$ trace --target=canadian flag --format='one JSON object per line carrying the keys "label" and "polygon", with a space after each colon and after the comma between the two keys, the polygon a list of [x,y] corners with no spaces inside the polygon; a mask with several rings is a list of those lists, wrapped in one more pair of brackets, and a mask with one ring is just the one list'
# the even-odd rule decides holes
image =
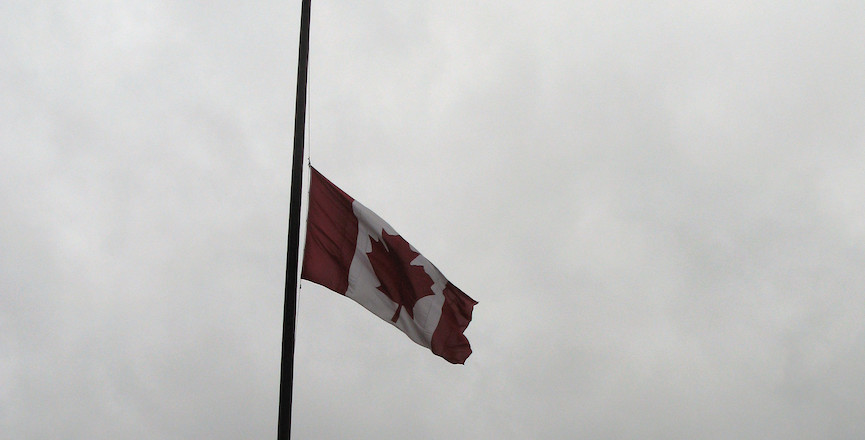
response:
{"label": "canadian flag", "polygon": [[412,340],[452,363],[463,364],[472,351],[464,332],[470,322],[473,308],[476,302],[448,281],[432,263],[421,255],[388,224],[333,184],[311,166],[309,205],[306,238],[301,277],[347,296],[378,316],[406,333]]}

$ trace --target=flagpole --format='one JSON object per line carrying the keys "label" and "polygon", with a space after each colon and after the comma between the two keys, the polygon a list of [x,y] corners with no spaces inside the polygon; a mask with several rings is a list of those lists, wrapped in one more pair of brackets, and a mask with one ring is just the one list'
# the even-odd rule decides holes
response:
{"label": "flagpole", "polygon": [[310,14],[311,0],[302,0],[302,4],[297,79],[295,123],[290,198],[284,309],[278,423],[278,440],[289,440],[291,432],[291,412],[292,400],[296,310],[299,257],[301,197],[302,196],[305,120],[310,27]]}

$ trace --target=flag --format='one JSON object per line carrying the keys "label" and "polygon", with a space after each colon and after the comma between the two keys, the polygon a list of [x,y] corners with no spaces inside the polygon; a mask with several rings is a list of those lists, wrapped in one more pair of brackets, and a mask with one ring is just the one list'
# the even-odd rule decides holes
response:
{"label": "flag", "polygon": [[473,308],[476,302],[447,280],[436,267],[421,255],[388,224],[333,184],[311,166],[306,243],[302,265],[301,278],[321,285],[350,298],[381,318],[403,331],[409,338],[452,363],[463,364],[472,351],[464,332],[470,321]]}

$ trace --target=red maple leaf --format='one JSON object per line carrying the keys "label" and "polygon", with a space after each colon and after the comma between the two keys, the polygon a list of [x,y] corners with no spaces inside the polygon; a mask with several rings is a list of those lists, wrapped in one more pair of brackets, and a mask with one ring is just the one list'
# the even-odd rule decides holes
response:
{"label": "red maple leaf", "polygon": [[400,235],[390,235],[382,230],[382,241],[380,242],[371,237],[372,250],[367,255],[374,271],[380,282],[378,289],[398,305],[395,313],[391,320],[397,322],[401,308],[405,307],[410,317],[414,320],[413,309],[416,302],[423,297],[433,295],[431,288],[434,282],[421,266],[410,264],[419,254],[411,249],[408,243]]}

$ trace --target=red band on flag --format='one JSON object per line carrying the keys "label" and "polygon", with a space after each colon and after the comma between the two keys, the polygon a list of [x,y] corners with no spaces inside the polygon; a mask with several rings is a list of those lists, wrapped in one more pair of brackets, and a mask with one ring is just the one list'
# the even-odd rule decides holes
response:
{"label": "red band on flag", "polygon": [[301,277],[326,287],[338,293],[345,294],[349,284],[348,278],[349,270],[355,250],[358,233],[357,219],[352,211],[353,199],[329,181],[311,166],[310,191],[306,240]]}
{"label": "red band on flag", "polygon": [[440,320],[432,337],[431,346],[431,351],[452,363],[463,364],[472,352],[469,342],[463,333],[471,321],[473,306],[478,303],[472,299],[455,286],[448,282],[443,292],[445,299]]}

